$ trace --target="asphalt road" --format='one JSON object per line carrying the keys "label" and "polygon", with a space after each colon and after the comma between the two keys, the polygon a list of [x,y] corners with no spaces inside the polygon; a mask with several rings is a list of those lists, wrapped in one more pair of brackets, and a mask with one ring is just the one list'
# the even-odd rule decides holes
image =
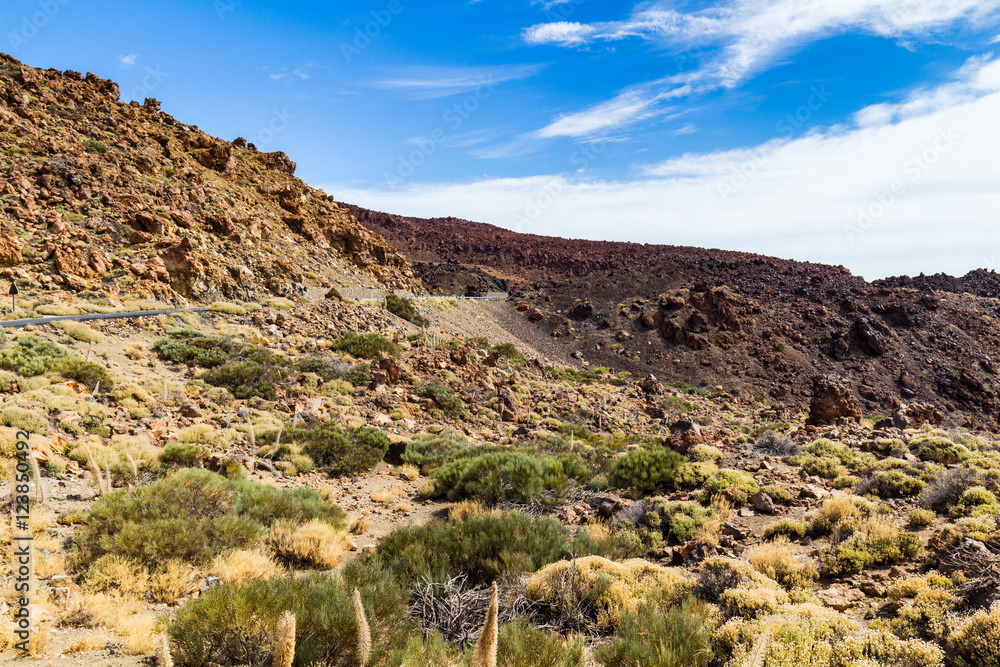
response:
{"label": "asphalt road", "polygon": [[201,307],[191,308],[151,310],[110,313],[90,313],[77,315],[44,317],[15,320],[0,321],[0,326],[7,328],[16,328],[28,325],[38,325],[61,321],[76,321],[103,320],[146,317],[185,311],[196,312],[205,312],[208,308]]}

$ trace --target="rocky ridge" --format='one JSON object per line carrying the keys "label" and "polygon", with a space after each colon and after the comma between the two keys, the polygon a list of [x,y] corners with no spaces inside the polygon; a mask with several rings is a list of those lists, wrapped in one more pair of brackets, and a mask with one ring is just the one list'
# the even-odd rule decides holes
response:
{"label": "rocky ridge", "polygon": [[341,286],[418,289],[406,259],[335,204],[329,196],[294,177],[295,165],[283,152],[263,153],[241,138],[230,142],[213,137],[160,111],[160,102],[148,98],[144,104],[120,102],[118,84],[91,74],[34,69],[0,53],[0,262],[4,275],[51,289],[98,290],[113,295],[122,292],[171,300],[181,297],[201,301],[223,298],[253,299],[272,294],[290,296],[306,287]]}

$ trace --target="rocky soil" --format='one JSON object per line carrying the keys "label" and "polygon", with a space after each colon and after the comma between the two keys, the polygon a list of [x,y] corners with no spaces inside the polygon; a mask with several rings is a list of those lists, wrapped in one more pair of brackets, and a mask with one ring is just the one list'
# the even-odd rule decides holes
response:
{"label": "rocky soil", "polygon": [[537,329],[536,338],[551,338],[584,364],[628,370],[637,374],[651,372],[691,383],[704,379],[761,399],[780,412],[795,412],[807,406],[814,375],[836,374],[847,378],[866,415],[889,415],[902,404],[930,402],[945,413],[950,423],[993,428],[999,411],[996,350],[1000,344],[1000,304],[996,300],[1000,279],[992,272],[976,271],[961,279],[942,276],[891,279],[868,283],[845,269],[734,252],[681,247],[567,240],[520,234],[454,218],[422,220],[350,208],[356,217],[410,258],[429,291],[436,292],[500,283],[510,285],[512,302]]}

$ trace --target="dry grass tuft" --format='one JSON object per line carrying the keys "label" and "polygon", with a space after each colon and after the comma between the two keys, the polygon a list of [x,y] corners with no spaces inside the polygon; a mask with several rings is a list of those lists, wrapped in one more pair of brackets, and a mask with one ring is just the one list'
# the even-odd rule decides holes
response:
{"label": "dry grass tuft", "polygon": [[801,587],[808,587],[818,576],[818,570],[814,563],[805,556],[797,556],[794,547],[789,544],[786,537],[782,536],[771,542],[764,542],[750,548],[745,555],[750,562],[757,571],[773,579],[786,588]]}
{"label": "dry grass tuft", "polygon": [[400,478],[410,481],[416,481],[420,476],[420,469],[416,466],[411,464],[407,464],[400,467],[398,471]]}
{"label": "dry grass tuft", "polygon": [[163,603],[172,602],[191,593],[195,589],[200,577],[200,573],[198,569],[183,561],[175,559],[167,560],[164,570],[152,575],[150,585],[150,593],[155,601]]}
{"label": "dry grass tuft", "polygon": [[279,522],[272,527],[268,535],[267,542],[280,557],[296,563],[312,565],[325,568],[333,568],[343,560],[350,547],[344,532],[340,531],[326,523],[315,519],[299,526],[292,525],[285,522]]}
{"label": "dry grass tuft", "polygon": [[406,493],[405,488],[400,485],[394,485],[390,487],[373,491],[371,497],[373,501],[385,505],[391,504],[403,497]]}
{"label": "dry grass tuft", "polygon": [[240,583],[254,579],[271,579],[284,573],[284,569],[276,563],[268,552],[261,548],[253,549],[238,549],[225,554],[216,556],[210,568],[210,574],[218,577],[224,583]]}

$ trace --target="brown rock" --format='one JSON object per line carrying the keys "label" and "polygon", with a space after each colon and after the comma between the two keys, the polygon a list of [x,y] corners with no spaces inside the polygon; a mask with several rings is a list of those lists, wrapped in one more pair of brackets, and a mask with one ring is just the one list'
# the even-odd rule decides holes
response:
{"label": "brown rock", "polygon": [[813,394],[810,406],[810,415],[807,423],[815,425],[830,424],[836,424],[840,419],[860,420],[861,412],[858,400],[844,379],[830,375],[812,376]]}
{"label": "brown rock", "polygon": [[338,301],[344,301],[344,298],[338,288],[333,285],[326,294],[324,298],[329,299],[334,299]]}
{"label": "brown rock", "polygon": [[23,263],[23,258],[22,254],[23,242],[6,225],[0,224],[0,266],[9,267],[13,267],[18,266]]}
{"label": "brown rock", "polygon": [[774,503],[770,496],[766,492],[760,491],[750,497],[750,501],[756,510],[768,514],[774,514],[776,510]]}

